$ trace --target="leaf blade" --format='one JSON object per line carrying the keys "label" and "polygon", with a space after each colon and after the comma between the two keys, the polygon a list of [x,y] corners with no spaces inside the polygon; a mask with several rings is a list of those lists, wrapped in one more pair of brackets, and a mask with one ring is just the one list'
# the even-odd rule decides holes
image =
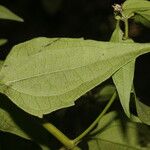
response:
{"label": "leaf blade", "polygon": [[120,101],[125,112],[128,117],[130,118],[130,105],[129,107],[130,99],[130,95],[133,83],[134,72],[135,64],[135,60],[134,60],[130,62],[123,67],[112,76],[114,82],[116,86],[120,99]]}
{"label": "leaf blade", "polygon": [[1,5],[0,6],[0,19],[5,19],[12,20],[16,21],[23,22],[23,19],[18,16],[14,13],[10,11],[10,10],[5,7]]}
{"label": "leaf blade", "polygon": [[[112,77],[114,83],[117,89],[121,104],[124,110],[124,111],[129,118],[130,118],[130,105],[129,107],[130,97],[131,90],[133,83],[134,72],[135,64],[135,60],[132,60],[132,61],[126,64],[115,73],[114,74]],[[133,43],[134,42],[129,39],[127,40],[123,40],[123,34],[122,30],[121,30],[119,25],[119,21],[118,20],[117,25],[115,31],[114,31],[110,40],[114,42],[129,42]]]}
{"label": "leaf blade", "polygon": [[146,0],[127,0],[123,3],[122,10],[123,8],[123,12],[122,12],[124,16],[129,17],[133,15],[135,13],[137,13],[141,11],[145,11],[149,10],[150,6],[150,2]]}
{"label": "leaf blade", "polygon": [[[126,63],[130,62],[134,58],[140,55],[149,51],[149,44],[136,44],[122,43],[100,42],[90,40],[74,39],[59,39],[37,38],[14,47],[8,56],[6,60],[0,73],[1,85],[0,87],[2,92],[8,96],[13,102],[27,112],[41,117],[43,114],[48,113],[61,108],[73,105],[74,101],[86,92],[110,77]],[[123,51],[119,51],[120,47]]]}

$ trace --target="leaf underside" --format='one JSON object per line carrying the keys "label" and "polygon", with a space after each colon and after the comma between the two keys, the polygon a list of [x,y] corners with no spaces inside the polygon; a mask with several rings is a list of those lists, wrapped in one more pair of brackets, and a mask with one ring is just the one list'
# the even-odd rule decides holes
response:
{"label": "leaf underside", "polygon": [[135,60],[135,58],[142,54],[146,53],[150,51],[150,44],[117,43],[107,42],[101,42],[90,40],[77,39],[57,38],[37,38],[18,45],[13,48],[8,56],[5,61],[0,74],[0,91],[5,94],[17,105],[24,110],[29,113],[40,117],[44,114],[49,113],[58,109],[69,106],[74,104],[74,101],[82,95],[113,75],[121,68],[125,65]]}

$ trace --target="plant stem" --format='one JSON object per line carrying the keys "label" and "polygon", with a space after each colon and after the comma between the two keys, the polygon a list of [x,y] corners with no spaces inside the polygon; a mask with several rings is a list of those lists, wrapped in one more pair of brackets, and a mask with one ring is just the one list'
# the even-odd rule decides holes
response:
{"label": "plant stem", "polygon": [[94,122],[81,134],[76,138],[73,140],[75,144],[79,143],[83,137],[87,135],[96,125],[103,116],[107,111],[110,107],[112,103],[113,103],[116,98],[117,94],[117,92],[115,91],[108,103],[100,114]]}
{"label": "plant stem", "polygon": [[47,122],[43,124],[43,127],[47,130],[56,138],[68,149],[71,149],[75,147],[74,141],[69,139],[66,135],[65,135],[53,125],[50,123]]}
{"label": "plant stem", "polygon": [[125,27],[125,34],[124,38],[125,40],[129,38],[128,33],[129,33],[129,29],[128,20],[127,18],[124,19]]}
{"label": "plant stem", "polygon": [[87,135],[95,126],[107,111],[115,99],[117,95],[116,90],[106,106],[105,107],[104,109],[97,118],[83,133],[73,140],[71,140],[59,130],[53,125],[52,124],[47,122],[43,124],[43,127],[47,130],[56,138],[68,149],[78,148],[79,147],[75,147],[85,135]]}

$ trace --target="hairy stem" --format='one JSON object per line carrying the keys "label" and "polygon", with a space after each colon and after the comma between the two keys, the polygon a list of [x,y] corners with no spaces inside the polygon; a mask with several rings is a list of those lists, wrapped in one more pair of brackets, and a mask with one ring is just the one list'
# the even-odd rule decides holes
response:
{"label": "hairy stem", "polygon": [[65,135],[53,125],[50,123],[47,122],[43,124],[43,127],[47,130],[56,138],[66,147],[64,148],[71,149],[75,147],[74,141],[69,139],[66,135]]}
{"label": "hairy stem", "polygon": [[115,91],[108,103],[100,114],[94,122],[86,129],[83,133],[73,140],[75,144],[79,143],[83,137],[85,137],[96,125],[103,116],[107,111],[110,107],[112,103],[113,103],[116,98],[117,94],[117,92]]}

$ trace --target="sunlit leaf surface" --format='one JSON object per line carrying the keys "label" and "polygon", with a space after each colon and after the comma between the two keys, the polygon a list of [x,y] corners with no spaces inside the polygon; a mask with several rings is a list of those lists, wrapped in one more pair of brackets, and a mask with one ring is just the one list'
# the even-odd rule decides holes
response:
{"label": "sunlit leaf surface", "polygon": [[103,42],[88,40],[79,39],[55,38],[50,39],[48,38],[37,38],[18,45],[13,48],[8,56],[5,61],[0,74],[0,91],[5,94],[16,104],[21,108],[29,113],[39,116],[67,106],[73,105],[75,100],[85,93],[104,81],[110,77],[120,69],[130,62],[134,61],[136,57],[142,54],[146,53],[150,51],[150,44],[121,43]]}

